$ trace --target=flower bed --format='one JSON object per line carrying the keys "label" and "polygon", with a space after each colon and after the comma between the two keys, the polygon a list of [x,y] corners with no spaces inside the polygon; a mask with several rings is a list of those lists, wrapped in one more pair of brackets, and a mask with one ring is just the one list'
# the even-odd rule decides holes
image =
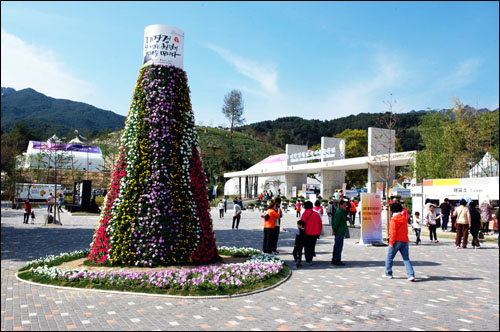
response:
{"label": "flower bed", "polygon": [[277,257],[263,253],[259,250],[249,248],[219,247],[220,255],[243,257],[250,257],[246,262],[218,265],[208,265],[191,268],[183,268],[142,271],[130,271],[110,272],[79,270],[68,270],[60,269],[57,265],[87,256],[89,251],[77,251],[56,256],[49,256],[31,262],[20,270],[19,278],[42,283],[57,284],[62,286],[147,292],[164,294],[199,295],[228,295],[246,292],[266,287],[274,284],[288,275],[288,267]]}

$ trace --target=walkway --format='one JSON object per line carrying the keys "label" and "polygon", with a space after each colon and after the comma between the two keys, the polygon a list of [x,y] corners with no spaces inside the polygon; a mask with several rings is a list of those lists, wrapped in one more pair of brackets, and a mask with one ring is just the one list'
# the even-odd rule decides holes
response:
{"label": "walkway", "polygon": [[[382,278],[387,247],[360,247],[355,239],[346,239],[343,255],[344,267],[332,267],[330,263],[333,237],[323,236],[318,242],[316,260],[312,266],[296,269],[291,260],[294,236],[281,232],[279,245],[280,257],[292,266],[293,274],[289,281],[270,291],[254,295],[227,299],[194,300],[63,290],[28,285],[15,279],[14,272],[29,261],[46,255],[88,248],[98,217],[62,215],[64,226],[42,226],[42,210],[37,211],[37,223],[33,225],[22,225],[22,212],[2,208],[1,227],[1,330],[246,330],[416,330],[499,330],[499,251],[496,244],[484,243],[481,250],[456,250],[452,240],[444,239],[436,244],[411,245],[410,256],[416,272],[417,282],[411,283],[406,280],[405,270],[400,255],[396,258],[394,270],[395,279],[389,280]],[[218,245],[261,247],[262,235],[260,213],[244,211],[239,230],[232,230],[230,215],[220,221],[217,210],[212,213]],[[291,212],[282,219],[284,227],[294,227],[296,214]]]}

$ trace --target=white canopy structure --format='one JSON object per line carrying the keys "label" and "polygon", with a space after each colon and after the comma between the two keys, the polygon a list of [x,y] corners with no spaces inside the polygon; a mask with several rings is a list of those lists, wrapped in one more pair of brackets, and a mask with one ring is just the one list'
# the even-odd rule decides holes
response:
{"label": "white canopy structure", "polygon": [[56,143],[52,137],[48,142],[30,141],[29,143],[24,164],[24,168],[45,168],[70,169],[94,171],[102,171],[104,162],[100,147],[94,146],[70,143],[68,144]]}
{"label": "white canopy structure", "polygon": [[493,177],[499,175],[499,164],[497,160],[488,152],[486,152],[482,159],[471,169],[469,170],[468,175],[470,178],[487,177]]}

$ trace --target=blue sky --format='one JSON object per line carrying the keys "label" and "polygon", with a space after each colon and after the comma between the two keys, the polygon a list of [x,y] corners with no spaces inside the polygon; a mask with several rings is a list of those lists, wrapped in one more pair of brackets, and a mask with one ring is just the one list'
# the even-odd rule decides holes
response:
{"label": "blue sky", "polygon": [[328,120],[363,112],[386,112],[391,93],[396,103],[392,111],[405,112],[413,110],[450,108],[455,98],[475,107],[497,108],[499,103],[499,2],[166,2],[27,2],[1,1],[1,85],[21,89],[30,87],[49,96],[85,102],[123,115],[127,114],[142,61],[144,27],[153,24],[165,24],[183,29],[185,33],[184,68],[188,75],[195,118],[198,124],[214,126],[229,124],[221,112],[224,96],[233,89],[241,89],[244,99],[244,118],[250,123],[286,116],[298,116],[308,119]]}

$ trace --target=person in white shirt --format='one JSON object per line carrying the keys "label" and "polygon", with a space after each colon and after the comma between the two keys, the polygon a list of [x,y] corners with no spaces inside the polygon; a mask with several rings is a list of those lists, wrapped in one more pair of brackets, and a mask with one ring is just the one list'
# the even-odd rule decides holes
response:
{"label": "person in white shirt", "polygon": [[[439,242],[437,239],[436,229],[437,227],[436,220],[437,218],[434,210],[435,206],[431,204],[425,215],[424,219],[427,227],[429,228],[430,240],[430,242],[434,242],[435,243]],[[434,239],[433,241],[433,237],[434,235]]]}
{"label": "person in white shirt", "polygon": [[219,200],[218,206],[220,217],[220,219],[224,218],[224,203],[222,199],[220,202]]}
{"label": "person in white shirt", "polygon": [[422,242],[421,241],[420,237],[421,231],[421,225],[420,214],[419,212],[415,212],[415,217],[413,222],[412,227],[415,232],[416,236],[416,245],[417,245]]}

